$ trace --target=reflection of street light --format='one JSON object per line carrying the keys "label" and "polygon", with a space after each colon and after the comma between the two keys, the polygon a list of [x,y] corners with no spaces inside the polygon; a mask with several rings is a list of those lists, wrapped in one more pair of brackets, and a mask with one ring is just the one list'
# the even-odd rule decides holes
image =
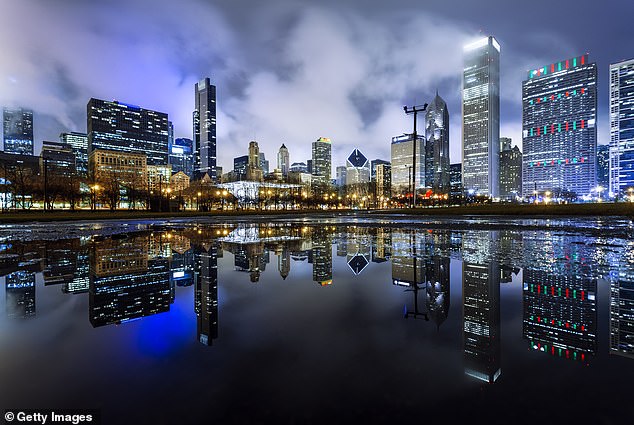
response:
{"label": "reflection of street light", "polygon": [[100,191],[100,186],[97,184],[92,185],[94,186],[90,186],[92,193],[92,199],[93,197],[92,205],[92,209],[95,210],[96,210],[97,192],[99,189]]}

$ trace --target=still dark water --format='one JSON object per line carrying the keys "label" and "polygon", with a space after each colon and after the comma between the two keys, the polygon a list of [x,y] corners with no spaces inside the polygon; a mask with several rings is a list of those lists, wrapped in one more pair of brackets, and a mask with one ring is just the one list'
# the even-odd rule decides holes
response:
{"label": "still dark water", "polygon": [[106,232],[100,224],[3,227],[0,234],[0,408],[100,408],[103,423],[213,424],[402,423],[554,423],[633,424],[632,392],[634,388],[634,249],[632,223],[627,220],[553,220],[437,219],[422,221],[390,217],[366,219],[335,218],[264,221],[120,223]]}

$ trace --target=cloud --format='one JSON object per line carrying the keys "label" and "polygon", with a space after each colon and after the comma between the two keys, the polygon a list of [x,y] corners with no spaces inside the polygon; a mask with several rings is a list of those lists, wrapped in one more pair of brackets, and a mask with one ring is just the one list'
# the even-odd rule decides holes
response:
{"label": "cloud", "polygon": [[[310,158],[312,141],[323,135],[333,139],[333,171],[358,146],[368,158],[389,158],[391,137],[412,130],[412,117],[403,115],[402,106],[429,102],[437,89],[450,109],[452,162],[461,161],[461,102],[462,45],[479,34],[473,25],[413,9],[362,13],[346,6],[304,5],[280,1],[245,8],[196,0],[157,2],[148,0],[89,2],[75,0],[45,1],[6,0],[0,22],[0,38],[11,41],[0,59],[0,105],[20,105],[34,109],[36,145],[43,139],[55,139],[60,131],[86,129],[86,105],[90,97],[118,100],[169,113],[177,137],[191,137],[194,83],[209,75],[218,90],[218,159],[227,172],[232,166],[232,158],[246,153],[249,141],[256,138],[273,167],[279,146],[284,142],[289,148],[292,162]],[[511,53],[520,49],[501,38],[503,48],[502,67],[503,135],[508,127],[516,136],[521,110],[518,101],[524,69],[543,62],[537,50],[523,56]],[[561,39],[552,47],[558,55],[572,49]],[[539,46],[545,46],[554,36],[536,35]]]}

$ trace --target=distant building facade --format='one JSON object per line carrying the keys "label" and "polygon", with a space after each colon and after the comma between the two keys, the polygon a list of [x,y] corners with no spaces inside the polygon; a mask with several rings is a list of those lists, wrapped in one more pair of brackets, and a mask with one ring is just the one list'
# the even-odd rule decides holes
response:
{"label": "distant building facade", "polygon": [[185,174],[191,177],[193,175],[195,158],[193,144],[193,140],[185,138],[176,138],[169,146],[169,163],[172,167],[172,172],[177,172],[181,171]]}
{"label": "distant building facade", "polygon": [[81,176],[86,177],[88,172],[88,135],[84,133],[74,132],[67,133],[61,133],[59,137],[61,143],[70,145],[75,156],[75,161],[77,173]]}
{"label": "distant building facade", "polygon": [[3,108],[3,149],[5,153],[28,155],[34,155],[33,120],[33,111],[22,108]]}
{"label": "distant building facade", "polygon": [[412,192],[412,178],[415,173],[416,179],[417,189],[423,187],[424,179],[424,138],[418,134],[416,145],[416,171],[412,174],[413,156],[413,138],[411,134],[405,134],[392,138],[391,147],[391,174],[392,196],[405,195]]}
{"label": "distant building facade", "polygon": [[500,154],[499,167],[500,172],[499,181],[499,187],[500,191],[499,195],[501,199],[513,199],[522,194],[522,154],[518,146],[511,147],[511,139],[501,138],[506,140],[502,147]]}

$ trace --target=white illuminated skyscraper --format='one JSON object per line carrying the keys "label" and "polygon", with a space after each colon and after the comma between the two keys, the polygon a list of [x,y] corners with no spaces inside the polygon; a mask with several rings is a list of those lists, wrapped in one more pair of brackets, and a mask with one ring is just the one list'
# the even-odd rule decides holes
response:
{"label": "white illuminated skyscraper", "polygon": [[464,46],[464,62],[462,104],[462,117],[463,185],[465,193],[485,195],[498,197],[500,107],[499,72],[500,46],[494,37],[490,36]]}

